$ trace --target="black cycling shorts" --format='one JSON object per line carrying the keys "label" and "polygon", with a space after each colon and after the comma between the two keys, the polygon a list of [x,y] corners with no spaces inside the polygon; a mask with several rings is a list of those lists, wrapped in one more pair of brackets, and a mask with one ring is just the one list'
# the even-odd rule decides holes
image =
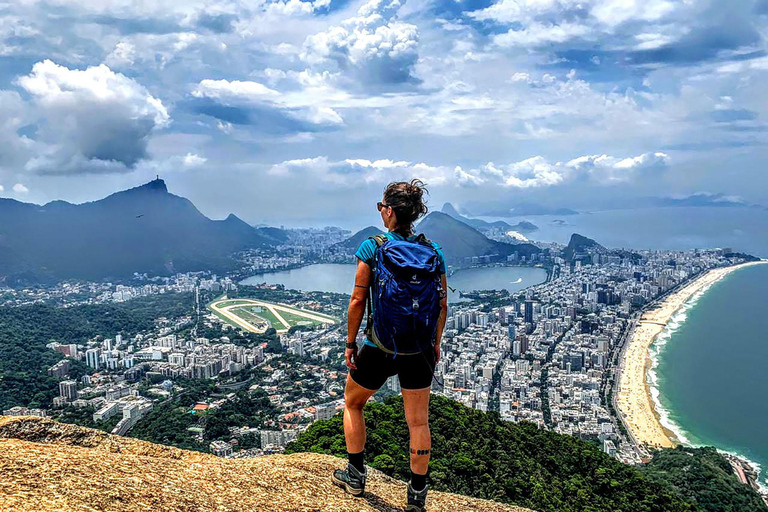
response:
{"label": "black cycling shorts", "polygon": [[394,359],[392,354],[388,354],[377,347],[363,344],[354,361],[358,369],[350,369],[350,376],[358,385],[370,390],[378,390],[390,376],[398,375],[401,388],[412,390],[430,388],[436,364],[436,355],[434,349],[426,350],[420,354],[410,355],[398,354]]}

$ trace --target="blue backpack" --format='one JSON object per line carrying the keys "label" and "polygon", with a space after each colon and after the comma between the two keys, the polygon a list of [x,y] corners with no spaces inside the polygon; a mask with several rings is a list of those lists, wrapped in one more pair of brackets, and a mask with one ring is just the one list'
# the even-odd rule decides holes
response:
{"label": "blue backpack", "polygon": [[421,234],[413,241],[390,239],[383,235],[372,237],[376,242],[371,288],[368,297],[368,317],[365,335],[381,349],[388,354],[414,355],[433,348],[441,309],[440,299],[443,295],[438,252],[425,235]]}

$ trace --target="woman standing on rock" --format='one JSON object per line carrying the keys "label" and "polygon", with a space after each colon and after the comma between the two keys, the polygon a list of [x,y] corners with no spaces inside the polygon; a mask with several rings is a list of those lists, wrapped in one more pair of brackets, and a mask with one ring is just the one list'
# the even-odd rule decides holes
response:
{"label": "woman standing on rock", "polygon": [[[344,429],[349,461],[347,469],[333,471],[332,480],[355,496],[363,496],[367,471],[363,463],[366,436],[363,408],[368,399],[393,375],[398,375],[410,437],[411,480],[408,485],[406,511],[423,512],[427,493],[426,479],[431,447],[428,412],[431,383],[440,354],[440,344],[447,314],[446,273],[445,257],[438,245],[413,232],[413,223],[428,211],[422,196],[426,189],[420,180],[390,183],[377,206],[387,233],[363,241],[356,252],[358,260],[354,288],[348,310],[348,339],[345,357],[350,370],[345,390]],[[367,308],[368,312],[365,341],[361,349],[357,348],[356,337]]]}

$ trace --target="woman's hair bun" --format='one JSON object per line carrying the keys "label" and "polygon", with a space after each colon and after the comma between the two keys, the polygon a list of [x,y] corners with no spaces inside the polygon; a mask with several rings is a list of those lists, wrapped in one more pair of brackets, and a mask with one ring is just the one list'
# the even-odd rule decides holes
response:
{"label": "woman's hair bun", "polygon": [[405,231],[409,234],[412,232],[412,223],[428,212],[428,208],[424,201],[424,192],[428,192],[425,184],[420,179],[413,179],[409,182],[393,182],[388,185],[384,192],[384,198],[386,203],[392,207],[396,215],[399,224],[398,229]]}

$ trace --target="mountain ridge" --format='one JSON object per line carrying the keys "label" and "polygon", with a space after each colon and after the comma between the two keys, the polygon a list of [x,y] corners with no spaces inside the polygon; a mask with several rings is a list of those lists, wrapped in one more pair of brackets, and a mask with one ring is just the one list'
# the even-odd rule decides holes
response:
{"label": "mountain ridge", "polygon": [[485,221],[481,219],[471,218],[460,214],[450,202],[445,202],[440,212],[444,213],[481,231],[488,230],[495,228],[499,229],[503,229],[507,231],[517,231],[521,233],[529,233],[539,230],[538,226],[528,221],[521,221],[514,225],[501,220],[492,222]]}
{"label": "mountain ridge", "polygon": [[[224,512],[306,512],[322,510],[341,512],[400,512],[405,501],[405,484],[370,468],[365,498],[354,498],[331,483],[330,476],[333,469],[344,468],[345,459],[316,454],[271,455],[252,459],[226,459],[109,434],[96,430],[29,416],[0,416],[0,488],[4,494],[0,510],[19,512],[60,512],[64,510],[96,510],[108,512],[123,512],[141,510],[165,512],[209,511]],[[430,512],[533,512],[526,509],[454,494],[430,491],[427,503]]]}
{"label": "mountain ridge", "polygon": [[420,223],[416,225],[416,232],[423,232],[426,236],[440,245],[446,257],[447,263],[454,265],[461,264],[474,257],[488,256],[497,261],[506,261],[506,257],[514,253],[527,258],[542,251],[537,246],[528,243],[510,244],[490,239],[473,227],[442,212],[433,211],[423,218]]}
{"label": "mountain ridge", "polygon": [[95,280],[128,277],[135,272],[165,275],[177,272],[200,270],[226,271],[236,268],[236,263],[231,257],[233,253],[251,248],[267,247],[279,243],[283,234],[272,228],[254,228],[232,213],[225,220],[213,220],[207,217],[188,199],[170,193],[166,184],[161,178],[139,186],[114,193],[102,199],[81,204],[53,201],[42,206],[9,200],[0,200],[0,252],[7,253],[0,261],[0,278],[45,282],[71,278]]}

